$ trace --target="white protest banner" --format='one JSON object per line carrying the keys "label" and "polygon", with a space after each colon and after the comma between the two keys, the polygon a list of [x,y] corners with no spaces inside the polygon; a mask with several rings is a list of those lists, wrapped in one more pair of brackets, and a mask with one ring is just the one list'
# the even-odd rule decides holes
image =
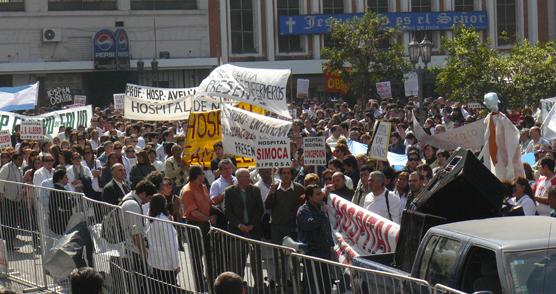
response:
{"label": "white protest banner", "polygon": [[86,96],[84,95],[74,95],[74,105],[77,106],[85,106],[86,104]]}
{"label": "white protest banner", "polygon": [[290,139],[259,139],[257,142],[256,160],[256,164],[257,168],[283,168],[291,166],[290,145]]}
{"label": "white protest banner", "polygon": [[295,118],[293,119],[297,118],[297,109],[295,108],[291,109],[289,109],[289,112],[292,118]]}
{"label": "white protest banner", "polygon": [[46,92],[51,106],[56,106],[62,104],[70,103],[73,102],[73,97],[71,93],[71,89],[68,87],[55,87],[57,88],[48,89]]}
{"label": "white protest banner", "polygon": [[33,120],[28,120],[26,121],[22,121],[20,127],[20,135],[21,139],[26,140],[36,140],[40,141],[44,139],[44,130],[43,125],[41,121]]}
{"label": "white protest banner", "polygon": [[253,158],[256,158],[257,140],[264,139],[285,140],[293,122],[273,118],[249,112],[224,103],[221,106],[221,115],[222,137],[224,153]]}
{"label": "white protest banner", "polygon": [[335,249],[339,256],[342,263],[350,263],[356,257],[361,255],[365,256],[375,254],[395,252],[400,228],[398,224],[369,211],[335,194],[330,194],[327,206],[330,223],[334,233]]}
{"label": "white protest banner", "polygon": [[376,83],[376,86],[377,92],[381,98],[391,98],[392,96],[391,85],[390,81],[386,81],[384,82],[380,82]]}
{"label": "white protest banner", "polygon": [[552,140],[556,138],[556,105],[554,105],[544,120],[541,127],[541,132],[544,138],[548,140]]}
{"label": "white protest banner", "polygon": [[380,121],[380,122],[375,123],[373,138],[368,154],[370,158],[378,160],[386,161],[388,160],[387,156],[390,138],[391,128],[391,123],[385,122]]}
{"label": "white protest banner", "polygon": [[173,101],[181,98],[188,97],[193,97],[197,92],[197,88],[162,88],[145,86],[132,84],[128,83],[126,87],[125,95],[127,100],[128,97],[135,98],[145,100],[152,102],[160,102],[158,103]]}
{"label": "white protest banner", "polygon": [[552,108],[556,103],[556,97],[552,97],[554,98],[541,99],[540,101],[541,107],[541,121],[544,122]]}
{"label": "white protest banner", "polygon": [[4,149],[2,148],[12,147],[11,136],[10,132],[7,130],[3,130],[1,131],[0,132],[0,148]]}
{"label": "white protest banner", "polygon": [[288,70],[254,69],[234,66],[229,64],[225,64],[214,69],[208,77],[202,81],[197,90],[198,95],[220,97],[248,103],[253,105],[258,106],[287,118],[291,118],[287,105],[286,99],[287,89],[287,81],[292,71]]}
{"label": "white protest banner", "polygon": [[484,145],[484,140],[485,126],[483,120],[479,120],[469,124],[456,128],[448,129],[446,132],[432,136],[426,133],[413,115],[413,128],[415,136],[421,142],[435,147],[440,149],[449,150],[454,150],[458,147],[473,150],[481,150]]}
{"label": "white protest banner", "polygon": [[297,79],[297,93],[296,97],[302,99],[308,98],[309,92],[309,83],[310,83],[308,79]]}
{"label": "white protest banner", "polygon": [[196,99],[192,96],[188,96],[169,101],[158,102],[154,102],[151,100],[146,100],[129,96],[126,96],[124,103],[124,118],[135,120],[160,121],[170,121],[183,120],[189,117],[190,112],[205,112],[219,109],[220,105],[219,100],[214,100],[208,97],[200,97]]}
{"label": "white protest banner", "polygon": [[417,96],[419,91],[418,84],[418,80],[417,73],[415,72],[410,72],[406,74],[404,74],[404,84],[405,96]]}
{"label": "white protest banner", "polygon": [[0,130],[7,130],[11,133],[13,133],[16,125],[20,125],[22,121],[31,120],[37,120],[42,122],[44,130],[44,135],[51,138],[57,135],[61,126],[75,129],[79,126],[89,127],[91,124],[91,119],[93,115],[92,106],[88,105],[86,106],[78,107],[56,111],[36,116],[27,116],[9,112],[0,111]]}
{"label": "white protest banner", "polygon": [[303,146],[304,166],[327,166],[326,156],[325,137],[303,137]]}
{"label": "white protest banner", "polygon": [[119,94],[113,94],[114,104],[114,109],[117,110],[124,110],[125,93],[121,93]]}

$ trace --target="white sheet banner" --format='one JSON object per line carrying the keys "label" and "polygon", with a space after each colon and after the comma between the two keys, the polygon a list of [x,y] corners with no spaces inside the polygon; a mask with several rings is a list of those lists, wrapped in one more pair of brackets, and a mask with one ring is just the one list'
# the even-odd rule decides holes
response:
{"label": "white sheet banner", "polygon": [[449,129],[444,133],[433,135],[427,134],[413,115],[413,127],[416,138],[421,142],[435,147],[440,149],[449,150],[454,150],[458,147],[477,151],[482,149],[484,145],[484,134],[485,126],[482,120],[467,124],[461,127]]}
{"label": "white sheet banner", "polygon": [[345,263],[350,263],[356,257],[362,255],[366,255],[395,252],[400,226],[392,221],[388,220],[334,194],[329,194],[328,215],[335,236],[336,250],[340,257],[340,262]]}
{"label": "white sheet banner", "polygon": [[177,100],[181,98],[189,97],[193,97],[197,92],[197,88],[161,88],[144,86],[132,84],[127,83],[125,93],[126,99],[130,97],[145,100],[152,102],[156,102],[160,103],[173,101]]}
{"label": "white sheet banner", "polygon": [[93,115],[92,106],[88,105],[89,106],[76,107],[68,109],[56,111],[37,116],[27,116],[9,112],[0,111],[0,130],[7,130],[11,133],[13,133],[16,125],[20,125],[22,121],[29,120],[37,120],[42,121],[45,136],[51,138],[58,135],[59,127],[63,126],[75,129],[79,126],[83,126],[86,128],[90,127],[91,123],[91,119]]}
{"label": "white sheet banner", "polygon": [[283,168],[291,166],[290,139],[265,139],[261,140],[257,140],[256,163],[257,168]]}
{"label": "white sheet banner", "polygon": [[291,118],[290,113],[288,111],[286,98],[287,90],[287,82],[291,72],[290,70],[282,70],[260,69],[244,68],[227,64],[218,67],[212,71],[210,75],[202,81],[198,88],[198,95],[207,96],[221,97],[247,103],[258,106],[287,118]]}
{"label": "white sheet banner", "polygon": [[222,138],[224,153],[253,158],[256,158],[257,140],[264,139],[285,140],[293,122],[268,117],[243,110],[224,103],[221,107]]}
{"label": "white sheet banner", "polygon": [[388,160],[387,156],[390,138],[391,130],[391,123],[385,122],[380,121],[374,129],[373,141],[372,141],[370,149],[368,154],[370,158],[384,161]]}
{"label": "white sheet banner", "polygon": [[548,114],[556,103],[556,97],[551,97],[553,98],[542,99],[540,100],[541,108],[541,120],[543,123],[548,115]]}
{"label": "white sheet banner", "polygon": [[325,137],[303,137],[303,148],[304,166],[327,166],[326,156]]}
{"label": "white sheet banner", "polygon": [[543,121],[541,128],[541,130],[542,136],[548,140],[552,140],[556,138],[556,103],[549,112],[546,117]]}
{"label": "white sheet banner", "polygon": [[126,96],[124,103],[124,118],[135,120],[158,121],[172,121],[188,119],[190,112],[205,112],[219,109],[220,105],[219,101],[208,97],[200,97],[197,99],[193,96],[182,97],[174,100],[159,102],[155,102],[152,100],[147,100],[129,96]]}

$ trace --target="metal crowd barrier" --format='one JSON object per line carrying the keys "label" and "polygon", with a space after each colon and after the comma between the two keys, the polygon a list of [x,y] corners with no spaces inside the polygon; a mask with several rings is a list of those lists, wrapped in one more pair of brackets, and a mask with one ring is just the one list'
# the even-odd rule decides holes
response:
{"label": "metal crowd barrier", "polygon": [[298,276],[295,280],[299,282],[298,289],[304,289],[300,292],[313,294],[322,293],[364,293],[391,294],[400,293],[423,294],[431,293],[431,286],[425,281],[405,276],[387,273],[339,263],[332,261],[295,253],[291,254],[294,264],[299,265]]}
{"label": "metal crowd barrier", "polygon": [[466,294],[466,293],[440,284],[436,284],[434,287],[433,292],[435,294]]}
{"label": "metal crowd barrier", "polygon": [[[416,293],[440,293],[457,294],[464,293],[441,285],[431,287],[426,281],[352,266],[299,254],[290,248],[246,238],[215,228],[202,230],[196,226],[149,217],[147,205],[142,207],[144,215],[121,211],[121,207],[86,198],[83,194],[11,182],[0,181],[0,185],[6,185],[3,191],[13,191],[0,199],[0,230],[1,238],[14,244],[19,250],[10,250],[8,254],[9,279],[25,286],[24,292],[47,290],[56,293],[69,293],[69,273],[74,267],[92,266],[105,277],[105,293],[212,293],[212,283],[221,272],[230,271],[237,273],[245,279],[247,293]],[[83,247],[76,255],[67,255],[68,240]]]}
{"label": "metal crowd barrier", "polygon": [[300,293],[294,280],[296,267],[291,262],[290,256],[295,252],[293,249],[242,237],[217,228],[212,228],[209,233],[210,239],[210,250],[207,250],[212,265],[209,272],[210,281],[214,281],[219,274],[223,272],[230,271],[234,272],[243,277],[246,284],[247,293]]}

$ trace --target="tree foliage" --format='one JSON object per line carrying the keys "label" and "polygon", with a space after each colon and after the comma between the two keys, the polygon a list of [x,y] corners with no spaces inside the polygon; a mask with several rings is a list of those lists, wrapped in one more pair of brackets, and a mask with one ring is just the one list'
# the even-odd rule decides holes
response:
{"label": "tree foliage", "polygon": [[[339,71],[344,80],[351,82],[351,92],[358,98],[368,99],[377,82],[401,80],[404,73],[410,69],[410,65],[404,55],[403,46],[396,40],[401,31],[393,28],[385,29],[387,18],[380,16],[370,10],[361,17],[344,22],[331,20],[331,38],[335,43],[335,47],[326,47],[323,51],[323,57],[329,60],[325,64],[328,71]],[[345,69],[351,67],[350,71]]]}
{"label": "tree foliage", "polygon": [[518,108],[537,103],[541,99],[556,96],[556,47],[553,42],[533,44],[526,40],[520,41],[508,52],[501,52],[491,47],[488,42],[481,42],[478,32],[470,28],[455,27],[453,39],[443,38],[442,47],[448,54],[445,67],[437,68],[436,91],[451,100],[464,102],[475,101],[481,101],[484,94],[490,91],[499,93],[504,103],[513,108]]}

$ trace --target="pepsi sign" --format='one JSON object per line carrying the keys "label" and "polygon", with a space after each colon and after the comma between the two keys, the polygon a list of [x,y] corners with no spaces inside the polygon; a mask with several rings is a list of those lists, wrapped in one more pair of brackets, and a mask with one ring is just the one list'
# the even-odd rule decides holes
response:
{"label": "pepsi sign", "polygon": [[96,33],[93,39],[94,58],[116,58],[116,41],[114,35],[112,31],[107,29],[102,29]]}

